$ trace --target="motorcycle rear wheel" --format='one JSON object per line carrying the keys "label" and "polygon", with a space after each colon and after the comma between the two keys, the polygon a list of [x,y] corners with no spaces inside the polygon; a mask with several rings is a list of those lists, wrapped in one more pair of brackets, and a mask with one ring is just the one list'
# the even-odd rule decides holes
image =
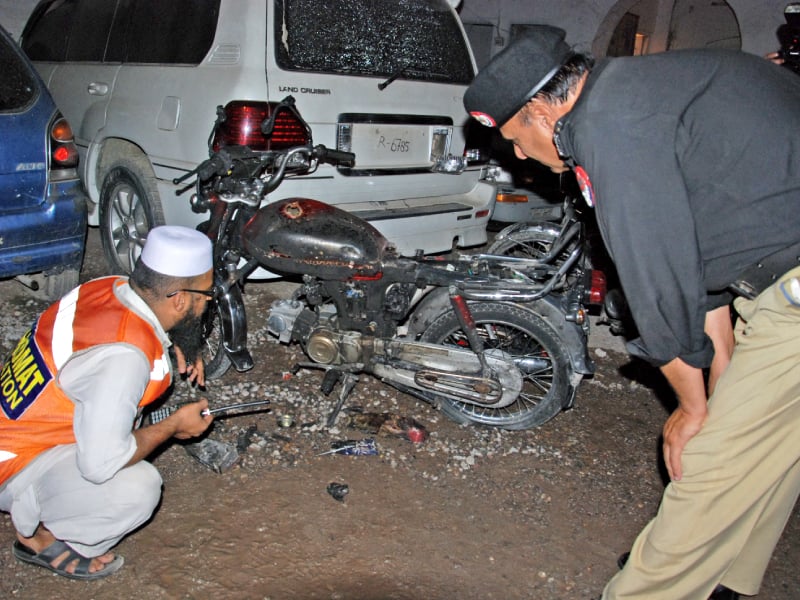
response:
{"label": "motorcycle rear wheel", "polygon": [[[547,222],[531,223],[525,228],[495,240],[486,253],[520,258],[540,260],[549,254],[554,243],[558,237],[560,230],[555,224]],[[581,272],[573,267],[566,276],[565,285],[559,285],[558,288],[564,287],[571,288],[580,281]],[[560,267],[568,258],[573,247],[571,245],[552,260],[553,267]]]}
{"label": "motorcycle rear wheel", "polygon": [[[495,408],[447,399],[441,400],[441,410],[451,419],[460,423],[470,422],[512,430],[521,430],[539,426],[558,414],[567,403],[570,396],[570,362],[560,343],[557,333],[540,317],[531,311],[511,304],[490,303],[471,303],[470,308],[480,336],[486,349],[497,349],[510,356],[521,367],[523,360],[528,359],[540,365],[543,358],[548,367],[527,372],[521,368],[523,378],[523,389],[515,402],[503,408]],[[422,335],[420,341],[468,348],[468,341],[453,311],[446,311],[436,318]]]}
{"label": "motorcycle rear wheel", "polygon": [[549,253],[553,243],[558,238],[559,229],[554,223],[531,223],[524,229],[507,234],[498,236],[488,249],[487,253],[523,258],[541,259]]}

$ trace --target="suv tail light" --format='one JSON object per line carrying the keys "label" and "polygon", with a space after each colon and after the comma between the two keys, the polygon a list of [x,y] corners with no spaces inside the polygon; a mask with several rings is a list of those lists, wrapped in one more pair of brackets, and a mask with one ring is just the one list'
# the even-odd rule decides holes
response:
{"label": "suv tail light", "polygon": [[[49,130],[49,169],[51,173],[51,179],[70,179],[75,177],[74,169],[78,166],[79,157],[72,130],[69,124],[58,112],[51,123]],[[63,177],[59,177],[59,172],[63,172]]]}
{"label": "suv tail light", "polygon": [[224,121],[217,127],[212,144],[213,151],[217,151],[224,146],[239,145],[246,146],[256,151],[283,150],[294,146],[305,145],[310,142],[306,129],[297,117],[288,110],[282,110],[276,116],[274,129],[269,136],[262,134],[261,124],[272,115],[277,104],[259,101],[231,101],[224,108]]}

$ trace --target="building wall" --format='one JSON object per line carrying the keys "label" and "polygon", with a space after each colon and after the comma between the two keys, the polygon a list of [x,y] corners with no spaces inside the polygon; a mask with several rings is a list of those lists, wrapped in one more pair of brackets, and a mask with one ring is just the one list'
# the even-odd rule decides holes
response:
{"label": "building wall", "polygon": [[[499,51],[507,41],[511,23],[544,23],[559,26],[567,31],[567,41],[580,50],[602,55],[619,20],[625,12],[630,11],[640,15],[639,28],[650,35],[649,52],[665,50],[667,46],[673,7],[677,0],[544,0],[463,0],[459,10],[464,23],[488,23],[494,26],[496,33],[492,53]],[[742,50],[760,55],[778,49],[776,30],[784,22],[783,11],[789,0],[727,0],[739,26]],[[697,0],[697,4],[710,5],[709,1]]]}
{"label": "building wall", "polygon": [[[640,28],[651,36],[649,51],[665,50],[674,0],[462,0],[459,10],[463,22],[492,24],[496,33],[491,40],[507,42],[511,23],[545,23],[560,26],[567,31],[567,40],[580,49],[600,55],[604,50],[619,19],[627,11],[634,7],[640,15]],[[784,21],[782,12],[789,0],[727,0],[739,23],[742,50],[762,55],[777,48],[776,30]],[[17,40],[26,20],[38,0],[0,0],[0,22]],[[492,43],[491,54],[503,48],[503,43]]]}
{"label": "building wall", "polygon": [[18,40],[24,26],[25,22],[39,0],[0,0],[0,23],[12,36],[16,40]]}

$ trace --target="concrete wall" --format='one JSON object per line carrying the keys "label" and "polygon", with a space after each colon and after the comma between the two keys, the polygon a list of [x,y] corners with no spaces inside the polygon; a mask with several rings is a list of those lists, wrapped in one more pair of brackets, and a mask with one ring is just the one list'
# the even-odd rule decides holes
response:
{"label": "concrete wall", "polygon": [[25,22],[39,0],[0,0],[0,23],[12,36],[16,40],[18,40]]}
{"label": "concrete wall", "polygon": [[[546,23],[563,27],[568,33],[567,41],[583,50],[591,51],[599,55],[604,52],[613,31],[623,14],[633,8],[640,17],[639,28],[651,37],[649,51],[659,51],[667,47],[673,5],[677,1],[686,3],[690,0],[461,0],[460,15],[465,22],[495,24],[497,39],[504,38],[507,43],[510,23]],[[789,0],[727,0],[739,23],[742,50],[762,55],[777,48],[776,30],[784,21],[782,12]],[[0,23],[17,39],[37,0],[0,0]],[[501,44],[494,44],[492,54],[502,48]],[[709,0],[697,0],[697,4],[710,4]]]}
{"label": "concrete wall", "polygon": [[[650,36],[649,52],[660,51],[667,48],[673,11],[676,1],[684,5],[678,7],[679,11],[688,10],[685,5],[693,3],[688,0],[463,0],[460,10],[462,21],[469,23],[489,23],[494,25],[497,33],[496,39],[507,41],[511,23],[544,23],[559,26],[567,31],[567,41],[581,50],[590,51],[599,56],[604,53],[615,27],[624,13],[630,11],[640,16],[639,29]],[[761,55],[778,48],[776,30],[784,22],[783,11],[789,0],[727,0],[738,24],[742,50]],[[698,10],[718,5],[718,1],[695,0]],[[501,49],[504,44],[494,44],[493,53]],[[708,29],[716,28],[712,21]],[[682,39],[681,45],[691,44]]]}

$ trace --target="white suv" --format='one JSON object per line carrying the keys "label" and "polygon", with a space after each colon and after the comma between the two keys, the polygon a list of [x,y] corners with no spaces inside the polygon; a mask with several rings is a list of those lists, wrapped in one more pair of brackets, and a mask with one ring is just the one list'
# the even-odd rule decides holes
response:
{"label": "white suv", "polygon": [[233,107],[244,117],[253,105],[294,95],[299,111],[312,127],[315,142],[357,154],[354,169],[327,167],[285,183],[280,196],[306,196],[329,202],[369,220],[404,254],[441,252],[484,243],[495,188],[480,180],[480,165],[471,165],[460,174],[433,172],[434,164],[463,166],[465,114],[461,96],[474,75],[475,64],[459,18],[446,0],[42,0],[33,12],[20,39],[22,47],[35,64],[73,128],[81,156],[82,177],[94,205],[89,224],[99,225],[107,258],[115,271],[129,271],[150,228],[161,223],[196,225],[202,218],[191,212],[186,196],[176,197],[173,181],[207,158],[208,138],[219,106]]}

